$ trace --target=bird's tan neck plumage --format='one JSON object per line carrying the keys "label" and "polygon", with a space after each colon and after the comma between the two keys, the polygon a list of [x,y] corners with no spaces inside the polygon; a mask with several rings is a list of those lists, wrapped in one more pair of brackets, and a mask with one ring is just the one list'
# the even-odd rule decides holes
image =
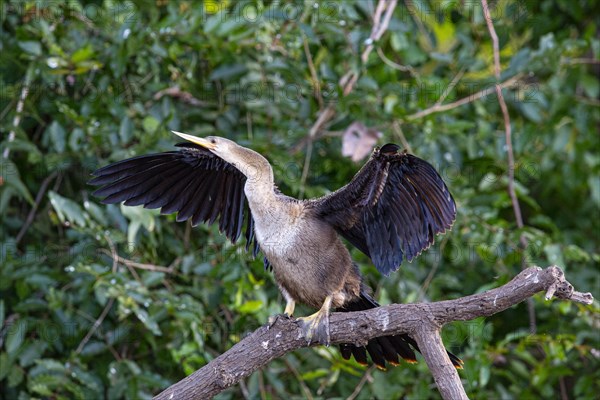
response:
{"label": "bird's tan neck plumage", "polygon": [[274,188],[274,177],[272,168],[267,159],[255,151],[241,147],[237,147],[228,155],[226,160],[232,164],[246,176],[245,193],[250,203],[255,202],[259,202],[272,201],[275,195]]}

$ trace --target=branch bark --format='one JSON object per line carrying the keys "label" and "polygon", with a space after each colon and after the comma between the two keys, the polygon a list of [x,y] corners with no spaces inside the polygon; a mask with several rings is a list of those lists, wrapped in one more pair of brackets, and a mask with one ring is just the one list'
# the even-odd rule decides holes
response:
{"label": "branch bark", "polygon": [[[449,322],[470,320],[479,317],[493,315],[523,301],[539,292],[544,291],[548,300],[552,296],[591,305],[593,298],[591,294],[576,292],[559,267],[552,266],[547,268],[531,267],[524,270],[508,283],[495,289],[462,298],[431,303],[405,304],[394,304],[366,311],[346,313],[333,313],[330,317],[330,336],[332,344],[347,343],[364,344],[375,337],[399,334],[411,334],[418,343],[427,364],[444,399],[467,399],[458,374],[447,356],[439,333],[442,327]],[[294,320],[279,318],[273,325],[260,327],[229,350],[189,376],[171,386],[155,397],[156,400],[177,399],[203,399],[213,396],[238,382],[274,359],[282,356],[291,351],[308,346]]]}

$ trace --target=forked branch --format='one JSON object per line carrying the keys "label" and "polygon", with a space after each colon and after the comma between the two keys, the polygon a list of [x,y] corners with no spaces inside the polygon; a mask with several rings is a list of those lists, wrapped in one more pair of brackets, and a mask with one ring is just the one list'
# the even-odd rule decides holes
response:
{"label": "forked branch", "polygon": [[[330,335],[332,344],[345,343],[365,344],[372,338],[403,333],[412,335],[418,344],[444,399],[467,399],[457,372],[446,355],[440,336],[440,330],[445,324],[455,321],[465,321],[498,313],[529,298],[539,292],[545,292],[547,300],[552,297],[588,304],[593,302],[592,294],[577,292],[565,278],[562,270],[555,265],[544,269],[537,267],[527,268],[505,285],[482,293],[453,300],[414,304],[394,304],[365,311],[332,314],[330,318]],[[172,399],[204,399],[213,396],[238,382],[271,361],[297,349],[308,346],[299,328],[292,320],[280,318],[271,327],[265,326],[259,328],[230,349],[191,375],[174,384],[155,397],[159,400]]]}

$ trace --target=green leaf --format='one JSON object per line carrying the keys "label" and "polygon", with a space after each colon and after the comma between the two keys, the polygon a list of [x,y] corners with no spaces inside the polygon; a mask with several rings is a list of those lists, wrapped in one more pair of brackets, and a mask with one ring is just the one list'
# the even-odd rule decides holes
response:
{"label": "green leaf", "polygon": [[144,130],[148,133],[154,133],[157,129],[160,124],[160,122],[155,118],[151,116],[148,116],[143,119],[142,124]]}
{"label": "green leaf", "polygon": [[79,128],[75,128],[71,133],[69,136],[69,148],[74,151],[77,151],[81,148],[83,144],[85,139],[85,135],[83,129]]}
{"label": "green leaf", "polygon": [[12,360],[8,358],[8,354],[5,352],[1,352],[3,353],[0,353],[0,381],[2,381],[8,374],[11,370],[12,364]]}
{"label": "green leaf", "polygon": [[64,152],[66,143],[66,133],[63,127],[57,121],[53,121],[48,128],[45,135],[48,135],[53,147],[55,148],[58,153]]}
{"label": "green leaf", "polygon": [[255,313],[262,309],[262,308],[264,304],[262,301],[258,300],[250,300],[252,301],[247,301],[243,303],[239,308],[238,306],[238,311],[241,313]]}
{"label": "green leaf", "polygon": [[28,387],[31,392],[37,393],[44,396],[53,396],[54,390],[60,387],[64,387],[66,383],[64,376],[49,374],[42,374],[36,376],[28,381]]}
{"label": "green leaf", "polygon": [[234,76],[239,75],[247,71],[246,65],[237,63],[237,64],[224,65],[214,70],[210,75],[209,79],[212,80],[226,79]]}
{"label": "green leaf", "polygon": [[121,204],[121,213],[130,220],[127,234],[129,243],[135,243],[135,238],[141,226],[145,227],[149,231],[153,231],[155,226],[155,217],[159,214],[159,210],[153,210],[147,209],[142,206],[128,207]]}
{"label": "green leaf", "polygon": [[51,204],[57,213],[59,220],[63,223],[67,222],[83,228],[86,224],[86,220],[85,213],[78,204],[71,200],[61,196],[53,191],[49,191],[48,195]]}
{"label": "green leaf", "polygon": [[480,368],[479,379],[479,387],[485,387],[489,381],[490,375],[490,370],[489,366],[485,365]]}
{"label": "green leaf", "polygon": [[302,374],[302,379],[306,381],[314,380],[320,378],[327,376],[330,372],[329,370],[322,368],[321,368],[313,371],[312,371]]}
{"label": "green leaf", "polygon": [[35,360],[40,359],[47,348],[48,345],[44,341],[40,340],[36,340],[36,341],[28,343],[24,348],[19,357],[19,364],[23,367],[27,367],[33,364]]}
{"label": "green leaf", "polygon": [[35,41],[21,41],[17,43],[21,49],[30,54],[37,56],[41,55],[42,51],[41,45],[39,42]]}
{"label": "green leaf", "polygon": [[[119,129],[119,135],[120,139],[123,144],[129,143],[129,142],[133,136],[133,131],[134,127],[133,122],[129,117],[125,116],[121,121]],[[146,127],[143,128],[146,130]]]}
{"label": "green leaf", "polygon": [[60,57],[49,57],[46,59],[46,63],[49,68],[55,69],[60,68],[62,69],[68,67],[68,62]]}
{"label": "green leaf", "polygon": [[9,373],[7,381],[8,385],[8,387],[15,387],[20,384],[23,380],[25,375],[24,372],[21,368],[12,368]]}
{"label": "green leaf", "polygon": [[544,247],[544,252],[546,255],[548,262],[553,265],[565,265],[562,254],[562,250],[560,244],[549,244]]}
{"label": "green leaf", "polygon": [[150,288],[159,285],[165,278],[165,272],[150,271],[146,273],[145,273],[143,278],[143,282],[146,287]]}
{"label": "green leaf", "polygon": [[18,320],[8,328],[6,336],[5,348],[9,356],[14,356],[19,350],[25,338],[27,331],[27,325],[26,321]]}
{"label": "green leaf", "polygon": [[80,48],[73,53],[71,57],[71,62],[75,64],[77,64],[85,60],[87,60],[93,57],[94,57],[94,50],[91,44],[87,44],[86,46]]}
{"label": "green leaf", "polygon": [[162,335],[157,323],[148,313],[148,312],[140,307],[134,307],[134,312],[137,318],[154,334],[158,336]]}
{"label": "green leaf", "polygon": [[36,369],[34,374],[32,371],[32,375],[34,376],[50,371],[54,371],[63,373],[67,371],[67,370],[64,364],[57,361],[57,360],[49,358],[44,359],[36,360]]}
{"label": "green leaf", "polygon": [[84,347],[81,352],[80,354],[86,356],[90,356],[97,355],[101,354],[107,350],[107,347],[105,343],[100,341],[90,340]]}
{"label": "green leaf", "polygon": [[131,222],[128,227],[127,232],[127,241],[130,246],[132,246],[135,242],[136,244],[136,236],[142,224],[138,221],[131,221]]}
{"label": "green leaf", "polygon": [[593,99],[597,98],[600,93],[600,81],[597,79],[598,78],[588,74],[584,74],[581,79],[583,79],[581,83],[584,90],[587,96]]}
{"label": "green leaf", "polygon": [[588,182],[587,182],[590,188],[591,196],[592,199],[596,206],[596,207],[600,207],[600,179],[597,175],[593,174],[588,177]]}
{"label": "green leaf", "polygon": [[[4,186],[15,189],[13,193],[18,193],[21,197],[26,199],[30,204],[34,203],[33,197],[31,195],[29,191],[22,181],[20,172],[17,166],[11,161],[7,159],[2,158],[0,161],[0,170],[2,181],[2,185],[1,187],[5,190]],[[10,200],[11,194],[6,201]]]}
{"label": "green leaf", "polygon": [[89,201],[85,201],[83,205],[86,212],[100,224],[103,226],[108,226],[108,221],[104,213],[106,211],[101,208],[96,204]]}
{"label": "green leaf", "polygon": [[537,123],[541,122],[543,117],[542,116],[540,108],[538,104],[530,102],[525,102],[521,104],[521,110],[525,116],[531,120],[532,121]]}
{"label": "green leaf", "polygon": [[575,245],[571,244],[564,249],[564,255],[565,259],[569,261],[580,262],[590,262],[591,258],[590,254],[581,248]]}

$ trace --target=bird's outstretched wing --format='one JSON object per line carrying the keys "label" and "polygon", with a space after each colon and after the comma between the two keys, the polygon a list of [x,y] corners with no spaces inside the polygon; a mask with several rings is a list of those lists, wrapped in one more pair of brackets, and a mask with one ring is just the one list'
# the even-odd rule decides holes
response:
{"label": "bird's outstretched wing", "polygon": [[455,203],[447,187],[438,173],[429,163],[410,154],[398,152],[399,146],[392,144],[388,144],[375,150],[370,159],[356,175],[350,183],[333,193],[311,202],[316,216],[332,225],[338,233],[372,259],[378,270],[386,275],[398,269],[404,257],[410,261],[433,243],[435,235],[444,232],[451,227],[456,215]]}
{"label": "bird's outstretched wing", "polygon": [[[248,248],[254,237],[253,219],[244,192],[246,177],[235,167],[216,156],[204,147],[191,143],[179,143],[180,150],[140,156],[114,163],[92,172],[94,178],[88,184],[102,187],[94,192],[95,196],[104,197],[102,203],[109,204],[122,202],[129,206],[142,205],[146,208],[161,208],[161,214],[177,213],[177,221],[191,220],[193,227],[201,222],[212,224],[218,220],[220,229],[234,244],[239,238],[246,218],[246,227],[245,234]],[[258,254],[258,243],[254,240],[253,254]]]}

